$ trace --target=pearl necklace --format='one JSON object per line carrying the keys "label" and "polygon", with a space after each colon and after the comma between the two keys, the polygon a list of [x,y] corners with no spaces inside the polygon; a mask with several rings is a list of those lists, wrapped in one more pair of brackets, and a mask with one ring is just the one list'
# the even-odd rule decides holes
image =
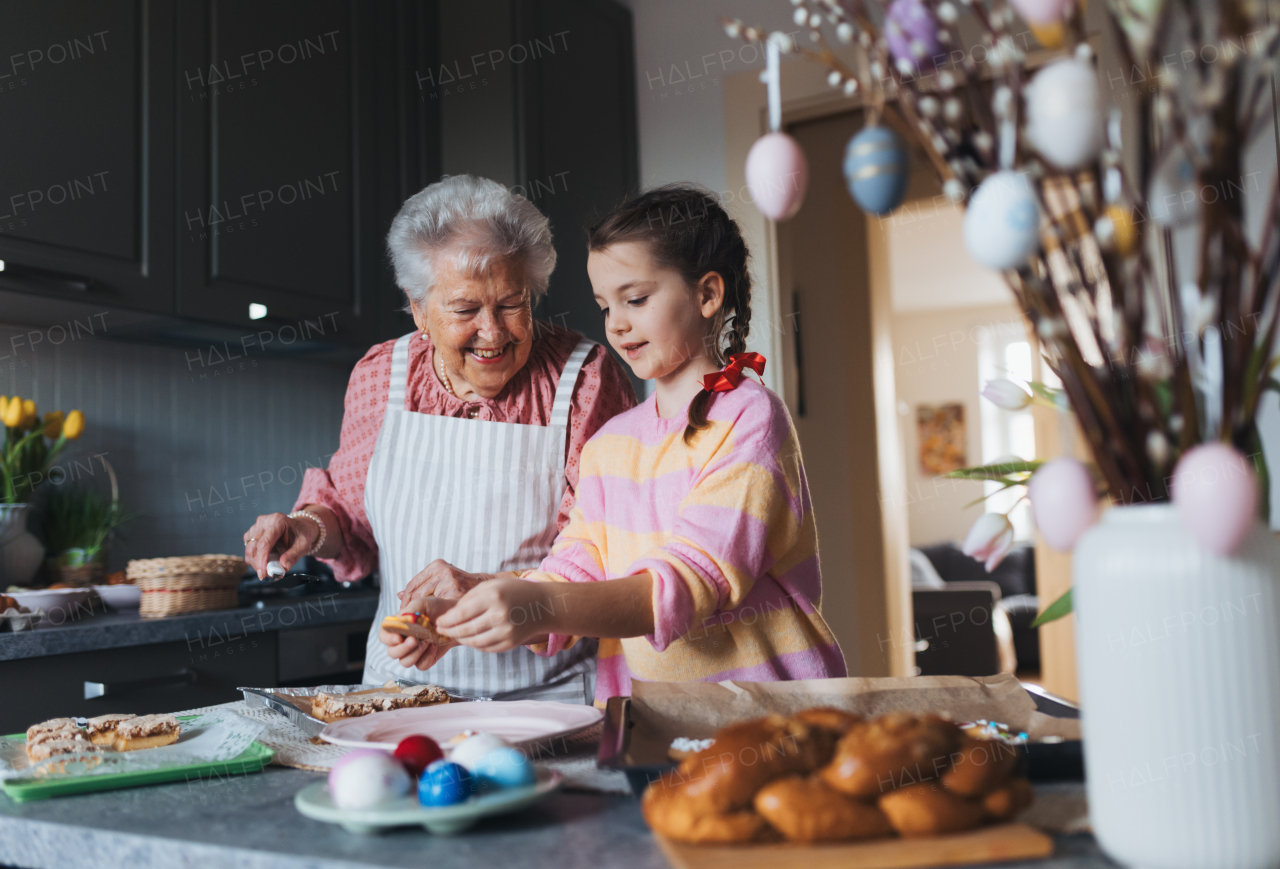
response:
{"label": "pearl necklace", "polygon": [[451,381],[446,371],[443,359],[440,359],[439,366],[439,371],[443,383],[450,394],[455,397],[458,397],[452,386]]}

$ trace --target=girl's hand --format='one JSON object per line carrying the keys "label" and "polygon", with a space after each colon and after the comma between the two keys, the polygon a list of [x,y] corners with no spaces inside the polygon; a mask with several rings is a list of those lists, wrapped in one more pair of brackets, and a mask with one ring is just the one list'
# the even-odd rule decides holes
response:
{"label": "girl's hand", "polygon": [[[452,645],[442,645],[421,641],[413,637],[406,637],[380,629],[378,639],[387,646],[387,654],[406,668],[416,667],[420,670],[425,670],[433,666]],[[427,614],[438,627],[438,616],[449,611],[456,602],[432,597],[411,600],[402,606],[401,612],[415,612]]]}
{"label": "girl's hand", "polygon": [[501,652],[515,648],[554,631],[555,600],[543,583],[514,579],[493,579],[481,583],[470,591],[436,622],[438,630],[463,644],[487,652]]}

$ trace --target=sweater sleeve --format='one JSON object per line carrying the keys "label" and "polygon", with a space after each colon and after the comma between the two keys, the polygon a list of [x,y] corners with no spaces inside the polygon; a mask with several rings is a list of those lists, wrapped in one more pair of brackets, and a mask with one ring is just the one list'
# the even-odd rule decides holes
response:
{"label": "sweater sleeve", "polygon": [[780,401],[750,402],[728,426],[714,428],[702,434],[722,438],[680,504],[669,543],[649,550],[628,568],[628,576],[649,570],[654,575],[653,600],[655,630],[647,639],[660,652],[716,612],[739,606],[758,580],[795,550],[809,524],[798,441],[789,416]]}
{"label": "sweater sleeve", "polygon": [[371,573],[377,565],[377,545],[364,509],[365,483],[370,462],[385,413],[393,341],[374,346],[353,369],[344,401],[344,412],[339,448],[330,459],[328,468],[308,468],[294,509],[310,503],[326,506],[334,513],[342,532],[344,547],[336,558],[322,560],[333,568],[336,578],[341,581],[355,581]]}

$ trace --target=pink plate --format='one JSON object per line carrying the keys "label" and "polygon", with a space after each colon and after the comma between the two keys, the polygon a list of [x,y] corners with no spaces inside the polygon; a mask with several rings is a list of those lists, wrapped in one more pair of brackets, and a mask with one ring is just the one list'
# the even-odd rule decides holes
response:
{"label": "pink plate", "polygon": [[393,751],[400,741],[411,735],[427,735],[443,745],[460,733],[470,730],[487,732],[514,744],[543,740],[572,733],[594,725],[603,718],[603,712],[592,706],[567,704],[551,701],[518,700],[452,703],[425,707],[400,709],[332,722],[320,733],[320,739],[341,746],[376,748]]}

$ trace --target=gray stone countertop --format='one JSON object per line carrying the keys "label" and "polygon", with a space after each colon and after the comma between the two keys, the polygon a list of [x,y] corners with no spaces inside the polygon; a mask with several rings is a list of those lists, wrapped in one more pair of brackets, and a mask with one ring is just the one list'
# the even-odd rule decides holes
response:
{"label": "gray stone countertop", "polygon": [[[537,806],[516,814],[487,819],[471,830],[455,836],[434,836],[420,829],[403,829],[372,837],[356,836],[336,826],[303,818],[292,806],[294,793],[323,775],[271,766],[261,774],[115,791],[17,804],[0,794],[0,865],[38,869],[102,869],[108,867],[163,869],[174,866],[233,867],[240,869],[350,869],[373,866],[485,869],[489,867],[554,867],[558,869],[649,869],[669,865],[641,817],[638,799],[628,796],[568,792],[553,794]],[[1055,856],[1043,861],[997,864],[1004,869],[1094,869],[1113,866],[1089,834],[1057,835]],[[1048,788],[1082,788],[1080,784]]]}
{"label": "gray stone countertop", "polygon": [[28,631],[0,632],[0,661],[169,642],[200,637],[204,643],[216,643],[250,634],[374,618],[378,599],[376,591],[321,595],[288,599],[255,607],[195,613],[159,618],[142,618],[137,611],[115,611],[54,624],[52,619]]}

